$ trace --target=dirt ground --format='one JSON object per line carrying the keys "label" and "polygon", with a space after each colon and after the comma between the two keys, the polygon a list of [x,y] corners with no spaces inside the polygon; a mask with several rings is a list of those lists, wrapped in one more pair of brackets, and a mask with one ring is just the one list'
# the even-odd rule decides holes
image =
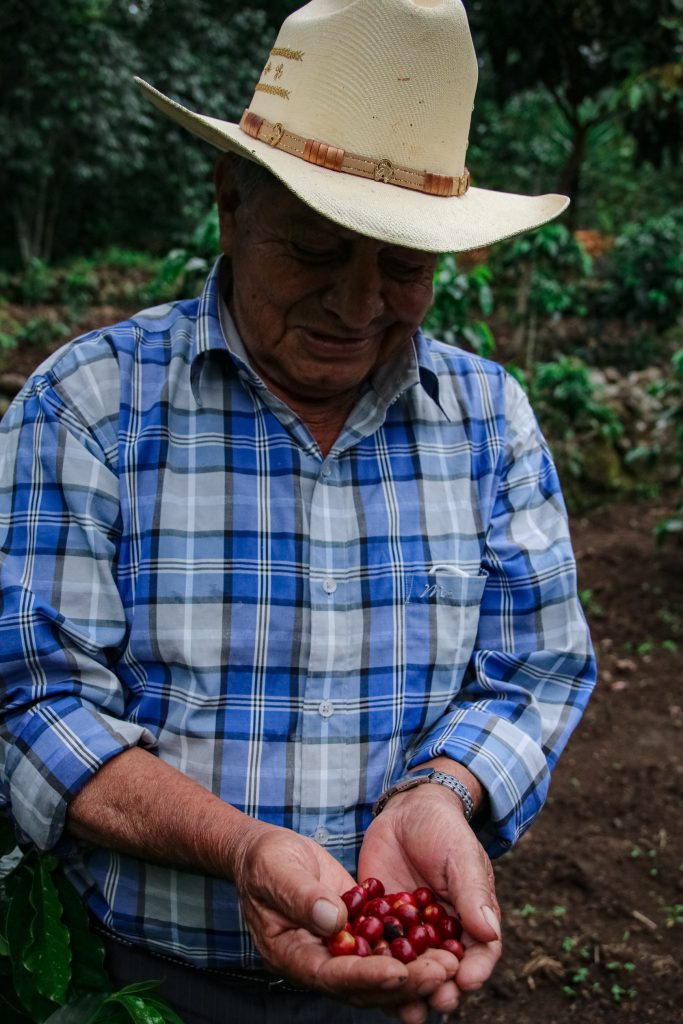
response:
{"label": "dirt ground", "polygon": [[683,690],[681,686],[683,638],[683,546],[669,543],[658,549],[651,531],[668,510],[659,504],[614,505],[573,520],[573,537],[579,565],[579,578],[599,660],[600,679],[584,719],[573,736],[554,775],[549,800],[540,817],[515,850],[496,863],[497,886],[505,920],[505,951],[491,984],[464,1002],[457,1019],[478,1024],[602,1024],[613,1021],[666,1024],[683,1021],[683,800]]}

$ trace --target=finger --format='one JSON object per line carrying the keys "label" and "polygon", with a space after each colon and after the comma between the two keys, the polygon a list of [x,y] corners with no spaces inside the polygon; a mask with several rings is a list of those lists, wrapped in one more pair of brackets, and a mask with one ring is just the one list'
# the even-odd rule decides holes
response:
{"label": "finger", "polygon": [[402,1024],[423,1024],[427,1020],[429,1011],[427,1003],[422,1000],[416,1000],[400,1005],[397,1009],[398,1018],[402,1021]]}
{"label": "finger", "polygon": [[474,943],[466,948],[464,956],[457,971],[456,980],[458,988],[462,991],[472,991],[481,987],[489,978],[502,952],[502,943],[498,940],[485,943]]}
{"label": "finger", "polygon": [[461,858],[449,873],[448,882],[449,895],[458,912],[464,929],[478,942],[489,942],[501,939],[500,910],[496,899],[494,877],[490,862],[482,848],[478,847],[475,856]]}
{"label": "finger", "polygon": [[429,999],[429,1004],[432,1009],[441,1013],[449,1013],[453,1011],[457,1008],[459,1001],[459,991],[457,985],[452,981],[447,981],[436,990]]}
{"label": "finger", "polygon": [[[347,919],[347,910],[338,892],[320,880],[311,870],[307,870],[300,862],[293,861],[291,865],[283,866],[273,879],[274,884],[268,886],[268,892],[264,902],[294,925],[298,925],[319,936],[329,936],[342,929]],[[349,885],[354,883],[349,875]]]}

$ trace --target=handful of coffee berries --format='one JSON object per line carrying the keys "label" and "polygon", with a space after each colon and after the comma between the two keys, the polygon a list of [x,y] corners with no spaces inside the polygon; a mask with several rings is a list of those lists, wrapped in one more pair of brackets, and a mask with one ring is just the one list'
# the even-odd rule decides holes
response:
{"label": "handful of coffee berries", "polygon": [[327,948],[333,956],[352,955],[360,956],[377,955],[394,957],[403,963],[409,963],[430,948],[444,949],[462,960],[464,948],[461,942],[462,928],[457,918],[448,914],[430,888],[420,887],[411,892],[404,891],[386,894],[383,883],[375,878],[369,878],[341,895],[348,910],[348,920],[346,926],[327,940]]}

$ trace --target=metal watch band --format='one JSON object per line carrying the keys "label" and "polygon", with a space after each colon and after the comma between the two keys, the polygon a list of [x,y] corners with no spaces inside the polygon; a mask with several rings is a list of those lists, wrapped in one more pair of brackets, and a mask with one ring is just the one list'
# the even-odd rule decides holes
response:
{"label": "metal watch band", "polygon": [[465,784],[453,776],[435,769],[420,769],[409,774],[400,779],[385,791],[379,798],[373,809],[373,817],[377,816],[384,808],[391,797],[400,792],[408,790],[425,783],[434,783],[450,789],[458,796],[463,805],[465,820],[469,822],[473,816],[474,808],[472,796]]}

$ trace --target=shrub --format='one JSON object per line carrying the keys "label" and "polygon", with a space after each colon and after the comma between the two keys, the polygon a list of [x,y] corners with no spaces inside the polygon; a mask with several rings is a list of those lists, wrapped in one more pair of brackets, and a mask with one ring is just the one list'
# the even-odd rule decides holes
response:
{"label": "shrub", "polygon": [[219,226],[217,209],[215,205],[200,221],[192,235],[189,247],[172,249],[162,261],[157,273],[149,287],[148,294],[153,301],[174,298],[181,294],[185,297],[196,294],[200,289],[212,264],[219,253]]}
{"label": "shrub", "polygon": [[683,311],[683,207],[678,207],[665,215],[626,225],[616,238],[613,249],[605,258],[602,283],[596,295],[596,311],[602,314],[631,317],[654,324],[660,331],[676,325]]}
{"label": "shrub", "polygon": [[424,325],[426,332],[448,344],[466,347],[487,358],[493,353],[495,343],[491,329],[484,321],[473,316],[473,310],[477,310],[485,316],[490,315],[493,309],[493,296],[491,288],[491,270],[485,265],[477,265],[467,272],[459,271],[454,254],[448,254],[440,258],[434,278],[434,299]]}

